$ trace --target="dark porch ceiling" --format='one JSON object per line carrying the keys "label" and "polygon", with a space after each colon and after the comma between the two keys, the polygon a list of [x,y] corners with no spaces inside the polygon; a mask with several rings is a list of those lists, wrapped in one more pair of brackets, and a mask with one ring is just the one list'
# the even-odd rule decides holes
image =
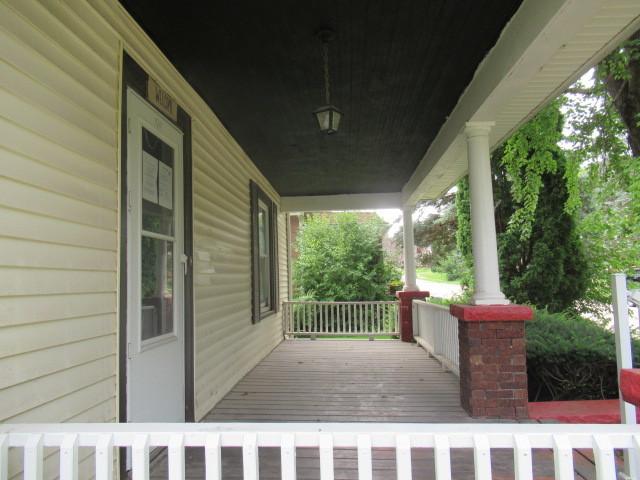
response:
{"label": "dark porch ceiling", "polygon": [[[522,0],[350,0],[191,1],[121,0],[126,8],[208,104],[280,194],[285,196],[396,192],[402,189],[471,79],[479,63],[495,43],[500,33]],[[345,113],[338,133],[330,136],[320,133],[311,112],[324,103],[321,46],[314,33],[322,26],[330,26],[337,34],[330,46],[330,59],[332,102]]]}

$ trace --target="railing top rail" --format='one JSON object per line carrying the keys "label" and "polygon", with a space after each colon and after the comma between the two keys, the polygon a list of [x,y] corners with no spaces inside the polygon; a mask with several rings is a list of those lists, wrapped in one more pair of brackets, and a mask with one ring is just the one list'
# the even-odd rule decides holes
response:
{"label": "railing top rail", "polygon": [[373,448],[395,448],[399,436],[405,437],[413,448],[435,448],[440,438],[446,437],[450,448],[474,448],[479,438],[490,448],[516,448],[518,440],[526,437],[531,448],[552,448],[557,438],[566,439],[572,449],[593,448],[596,439],[606,437],[613,448],[634,448],[640,437],[640,430],[637,426],[623,425],[498,424],[343,424],[301,424],[291,423],[269,424],[101,424],[63,425],[59,424],[5,425],[0,428],[0,439],[6,439],[9,447],[28,447],[36,437],[43,447],[60,447],[72,434],[80,447],[91,447],[105,441],[116,447],[132,445],[142,439],[144,444],[151,446],[169,446],[177,437],[184,446],[205,446],[215,437],[220,446],[233,447],[242,447],[247,436],[253,436],[258,447],[281,447],[284,437],[294,436],[294,444],[299,447],[319,447],[323,438],[330,436],[335,447],[355,447],[365,435]]}
{"label": "railing top rail", "polygon": [[334,305],[338,304],[342,305],[365,304],[369,305],[370,304],[395,304],[399,303],[396,301],[297,301],[293,300],[291,301],[283,301],[282,304],[330,304]]}
{"label": "railing top rail", "polygon": [[244,422],[218,422],[214,423],[48,423],[0,424],[0,434],[62,434],[75,433],[80,434],[135,433],[147,434],[156,433],[168,434],[179,433],[220,433],[224,432],[239,433],[330,433],[334,434],[353,433],[385,434],[390,433],[424,435],[446,434],[464,436],[482,435],[493,436],[516,435],[565,435],[570,437],[597,434],[625,435],[632,434],[640,437],[640,426],[621,424],[547,424],[525,423],[521,424],[509,423],[393,423],[354,422],[326,423],[303,422],[258,423]]}
{"label": "railing top rail", "polygon": [[411,301],[420,307],[427,308],[433,308],[433,309],[449,311],[449,306],[447,305],[442,305],[429,302],[419,299],[415,299]]}

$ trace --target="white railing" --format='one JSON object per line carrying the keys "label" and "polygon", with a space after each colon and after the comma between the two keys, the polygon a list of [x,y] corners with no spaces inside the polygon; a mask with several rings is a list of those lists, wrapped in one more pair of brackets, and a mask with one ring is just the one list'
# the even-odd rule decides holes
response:
{"label": "white railing", "polygon": [[330,336],[334,335],[347,336],[395,336],[399,335],[398,310],[398,301],[334,302],[296,301],[283,302],[283,317],[285,332],[288,336]]}
{"label": "white railing", "polygon": [[449,308],[419,300],[413,300],[413,331],[416,342],[442,363],[443,367],[459,376],[459,353],[458,320],[449,313]]}
{"label": "white railing", "polygon": [[[287,423],[277,424],[224,423],[220,424],[47,424],[0,425],[0,478],[6,479],[10,470],[23,468],[25,480],[40,480],[43,475],[43,451],[60,453],[59,471],[61,480],[74,480],[78,478],[78,448],[91,448],[95,454],[95,476],[97,480],[112,480],[114,476],[114,454],[117,447],[125,447],[131,450],[133,480],[148,480],[150,472],[149,451],[155,447],[166,447],[168,452],[168,480],[181,480],[185,478],[185,447],[204,447],[205,480],[221,480],[221,449],[227,447],[242,447],[242,470],[244,480],[259,480],[259,449],[273,447],[280,450],[282,480],[296,479],[297,447],[318,449],[321,480],[332,480],[334,476],[334,448],[356,448],[359,480],[371,480],[373,475],[372,450],[378,448],[395,448],[397,480],[412,480],[412,449],[428,449],[433,451],[436,480],[452,480],[452,454],[458,449],[473,449],[473,466],[477,480],[491,480],[493,449],[506,449],[513,454],[513,479],[518,480],[531,480],[540,457],[533,458],[531,449],[549,449],[553,451],[553,469],[556,480],[574,479],[573,450],[580,449],[592,450],[598,480],[616,480],[615,450],[634,451],[640,450],[640,430],[637,426],[619,425],[503,424],[445,424]],[[15,453],[23,458],[9,468],[8,457]],[[416,476],[422,478],[426,472],[416,471]]]}
{"label": "white railing", "polygon": [[[611,275],[612,293],[612,300],[617,366],[617,374],[620,379],[620,369],[633,368],[633,357],[629,319],[629,306],[640,307],[640,292],[636,290],[628,291],[626,275],[620,273]],[[636,424],[636,407],[629,403],[625,402],[621,394],[619,395],[621,422],[632,425]],[[624,471],[631,478],[637,478],[640,474],[640,457],[636,455],[624,455]]]}

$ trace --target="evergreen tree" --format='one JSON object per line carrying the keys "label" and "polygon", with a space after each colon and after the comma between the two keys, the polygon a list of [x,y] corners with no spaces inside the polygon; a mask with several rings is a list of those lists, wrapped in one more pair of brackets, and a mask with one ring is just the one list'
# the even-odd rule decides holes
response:
{"label": "evergreen tree", "polygon": [[[522,239],[518,231],[504,227],[506,216],[515,211],[508,201],[500,204],[497,213],[498,238],[501,278],[505,295],[514,302],[532,304],[539,308],[545,308],[552,312],[564,311],[572,307],[584,294],[587,278],[586,274],[587,266],[581,243],[576,231],[575,219],[565,211],[564,206],[568,196],[564,172],[564,160],[557,158],[558,166],[556,173],[547,173],[542,176],[542,185],[530,235],[526,239]],[[500,182],[496,182],[496,190],[505,187]],[[502,191],[503,197],[508,197],[509,193]]]}

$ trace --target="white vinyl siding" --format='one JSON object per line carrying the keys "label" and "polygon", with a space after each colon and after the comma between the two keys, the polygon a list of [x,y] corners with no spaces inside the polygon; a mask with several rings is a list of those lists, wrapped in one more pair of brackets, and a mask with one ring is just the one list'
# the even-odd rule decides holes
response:
{"label": "white vinyl siding", "polygon": [[[119,93],[118,39],[109,31],[87,29],[69,6],[52,2],[41,3],[30,0],[11,0],[0,3],[0,196],[0,422],[116,421],[118,193],[118,156],[117,113]],[[56,475],[57,454],[46,458],[45,472],[47,479]],[[80,477],[91,478],[89,453],[83,451]],[[13,459],[10,475],[18,475],[20,462]],[[55,3],[58,14],[47,8]]]}
{"label": "white vinyl siding", "polygon": [[[217,137],[222,132],[208,128],[200,122],[194,121],[193,135],[194,175],[194,276],[195,298],[195,348],[196,418],[201,418],[251,369],[282,340],[282,322],[280,313],[267,317],[257,324],[251,324],[251,246],[250,223],[250,179],[256,179],[248,170],[247,160],[239,161],[233,157],[247,158],[237,146],[224,156],[226,148]],[[225,157],[238,165],[225,168]],[[284,229],[278,228],[278,236],[283,239]],[[286,252],[280,251],[277,258],[286,257]],[[267,182],[261,181],[260,188],[265,188]],[[287,275],[285,270],[280,273],[281,278]]]}
{"label": "white vinyl siding", "polygon": [[28,0],[17,0],[0,3],[0,126],[0,420],[5,421],[66,421],[97,407],[93,421],[114,421],[116,417],[117,207],[117,120],[118,89],[117,38],[112,34],[100,40],[112,50],[111,63],[91,47],[96,40],[71,29],[42,4]]}
{"label": "white vinyl siding", "polygon": [[[278,203],[279,197],[207,106],[116,2],[56,0],[7,0],[0,3],[0,239],[0,421],[39,422],[89,421],[111,422],[117,420],[117,359],[119,224],[119,158],[120,52],[123,47],[173,96],[192,118],[194,224],[195,352],[196,419],[201,418],[247,372],[282,340],[281,315],[272,315],[256,325],[251,324],[250,228],[249,181],[254,180]],[[286,230],[282,213],[278,219],[281,298],[286,295]],[[83,453],[81,478],[88,478],[92,460]],[[47,477],[54,474],[58,462],[53,456],[46,464]]]}

